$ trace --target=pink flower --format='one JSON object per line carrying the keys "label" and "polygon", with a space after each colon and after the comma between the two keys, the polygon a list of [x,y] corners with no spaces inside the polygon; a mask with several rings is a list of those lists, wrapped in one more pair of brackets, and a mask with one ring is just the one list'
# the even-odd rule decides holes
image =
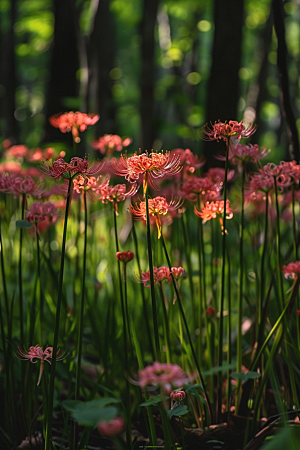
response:
{"label": "pink flower", "polygon": [[282,269],[282,271],[284,274],[285,278],[290,278],[294,279],[299,277],[300,273],[300,261],[295,261],[297,262],[292,262],[287,265],[284,265]]}
{"label": "pink flower", "polygon": [[26,146],[22,145],[14,145],[12,146],[6,150],[4,156],[7,158],[18,158],[22,159],[27,156],[28,150],[28,149]]}
{"label": "pink flower", "polygon": [[74,157],[70,159],[70,163],[65,162],[63,158],[58,159],[52,163],[52,161],[45,161],[43,166],[41,164],[40,168],[43,172],[57,180],[61,178],[67,179],[72,178],[77,175],[87,176],[93,176],[99,173],[103,169],[104,162],[100,161],[95,161],[90,165],[87,157],[85,158]]}
{"label": "pink flower", "polygon": [[[159,268],[153,267],[154,283],[157,284],[161,283],[161,282],[165,281],[169,284],[171,281],[171,277],[169,269],[163,266]],[[144,285],[146,287],[150,287],[150,271],[146,271],[148,272],[142,272],[141,281]]]}
{"label": "pink flower", "polygon": [[182,175],[182,179],[186,179],[188,175],[190,175],[194,173],[196,169],[200,168],[201,167],[205,164],[205,158],[201,156],[200,160],[199,160],[197,155],[193,154],[190,149],[184,149],[178,148],[171,151],[171,155],[175,155],[180,156],[181,160],[181,164],[183,167],[183,169],[181,173]]}
{"label": "pink flower", "polygon": [[16,195],[22,196],[23,195],[29,195],[36,196],[41,195],[43,191],[39,189],[38,190],[38,185],[29,175],[24,178],[17,176],[18,177],[13,177],[9,178],[8,183],[8,188],[11,193],[11,194]]}
{"label": "pink flower", "polygon": [[121,417],[117,417],[110,421],[104,421],[100,422],[97,426],[97,428],[99,432],[103,437],[111,439],[112,438],[120,434],[124,431],[125,425],[124,419]]}
{"label": "pink flower", "polygon": [[[246,161],[251,159],[252,161],[256,162],[261,159],[265,157],[269,154],[271,150],[267,150],[267,147],[258,148],[260,147],[257,144],[253,145],[246,145],[239,144],[235,145],[231,145],[229,149],[228,158],[230,160],[234,163],[238,163],[240,161]],[[226,156],[220,156],[215,157],[220,160],[226,160]]]}
{"label": "pink flower", "polygon": [[[152,199],[149,199],[148,203],[149,215],[155,217],[157,227],[158,231],[158,240],[161,235],[161,222],[160,215],[166,215],[170,211],[178,209],[182,204],[182,200],[178,199],[173,199],[168,203],[164,197],[159,196]],[[136,202],[134,206],[130,204],[129,209],[132,215],[133,219],[138,220],[142,219],[146,222],[146,202],[143,201],[138,204]]]}
{"label": "pink flower", "polygon": [[[194,211],[197,216],[203,219],[203,223],[205,223],[210,220],[215,219],[218,215],[221,225],[221,230],[223,226],[222,217],[224,213],[224,201],[216,201],[212,202],[206,202],[205,206],[203,207],[201,212],[196,209],[196,207],[194,207]],[[230,206],[230,202],[228,199],[226,202],[226,219],[231,219],[233,216],[233,212]]]}
{"label": "pink flower", "polygon": [[170,393],[170,396],[172,400],[179,401],[179,402],[183,400],[184,399],[186,395],[184,391],[174,391]]}
{"label": "pink flower", "polygon": [[[53,347],[48,347],[44,350],[38,345],[34,346],[30,346],[29,351],[22,350],[18,347],[17,351],[22,360],[28,360],[32,363],[36,363],[39,358],[41,361],[40,372],[37,385],[39,385],[43,371],[43,365],[46,360],[50,364],[52,363],[48,359],[52,359]],[[65,352],[58,348],[56,356],[56,361],[60,361],[66,357]]]}
{"label": "pink flower", "polygon": [[52,126],[60,129],[60,131],[64,133],[68,132],[72,132],[73,139],[76,143],[80,142],[79,131],[82,132],[86,130],[88,126],[94,125],[99,119],[99,115],[95,114],[87,114],[79,112],[75,112],[71,111],[71,112],[60,113],[56,114],[49,118],[49,121]]}
{"label": "pink flower", "polygon": [[129,146],[131,142],[131,138],[125,138],[123,141],[120,136],[116,135],[109,134],[105,134],[104,136],[97,139],[92,142],[92,146],[95,150],[99,150],[102,155],[107,154],[108,158],[113,152],[114,151],[118,151],[118,152],[122,151],[123,147],[125,147]]}
{"label": "pink flower", "polygon": [[53,203],[49,202],[44,203],[40,202],[36,202],[31,205],[31,206],[26,216],[26,220],[28,221],[36,224],[43,221],[47,219],[51,222],[52,222],[53,218],[57,218],[57,214],[55,206]]}
{"label": "pink flower", "polygon": [[184,274],[184,269],[181,267],[172,267],[171,269],[171,273],[172,273],[174,278],[176,279],[180,279]]}
{"label": "pink flower", "polygon": [[108,182],[104,182],[93,189],[99,196],[103,204],[107,204],[109,202],[113,203],[114,209],[117,216],[118,214],[118,207],[117,203],[124,201],[128,197],[134,196],[137,191],[139,185],[133,184],[127,192],[127,188],[125,184],[118,184],[114,186],[110,186]]}
{"label": "pink flower", "polygon": [[134,253],[130,251],[125,251],[121,252],[117,252],[116,255],[116,256],[119,261],[121,261],[126,264],[127,262],[131,261],[134,257]]}
{"label": "pink flower", "polygon": [[16,173],[16,174],[20,172],[22,168],[20,163],[12,161],[8,161],[0,164],[0,173],[9,172]]}
{"label": "pink flower", "polygon": [[232,137],[239,139],[242,137],[248,137],[252,135],[256,130],[256,126],[251,124],[246,127],[240,122],[230,120],[227,124],[227,122],[223,123],[219,121],[214,124],[210,124],[210,127],[207,123],[203,128],[202,126],[201,136],[202,140],[211,141],[215,140],[219,141],[221,139],[226,141]]}
{"label": "pink flower", "polygon": [[174,364],[154,362],[154,363],[139,371],[139,379],[137,383],[142,389],[148,386],[160,387],[165,393],[169,393],[172,389],[172,386],[177,388],[189,382],[192,379],[186,375],[178,365]]}
{"label": "pink flower", "polygon": [[114,157],[111,161],[111,165],[114,171],[117,175],[124,176],[127,181],[131,183],[136,183],[138,180],[140,175],[143,175],[143,180],[144,191],[145,193],[149,183],[155,190],[155,186],[153,183],[153,178],[160,178],[168,174],[177,174],[181,169],[181,160],[180,156],[172,154],[168,152],[164,153],[155,153],[153,152],[149,154],[145,153],[140,155],[135,154],[128,158],[127,155],[121,155],[119,162]]}
{"label": "pink flower", "polygon": [[182,186],[182,190],[184,197],[188,198],[190,201],[195,202],[200,198],[205,198],[205,200],[217,200],[219,195],[218,190],[220,190],[220,185],[215,183],[208,177],[197,177],[193,176],[188,181],[184,182]]}

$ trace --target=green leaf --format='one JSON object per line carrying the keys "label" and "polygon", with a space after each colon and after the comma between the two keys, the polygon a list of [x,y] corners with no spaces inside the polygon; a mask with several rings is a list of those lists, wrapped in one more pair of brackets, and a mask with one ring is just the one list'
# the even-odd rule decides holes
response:
{"label": "green leaf", "polygon": [[71,412],[71,416],[78,422],[83,425],[92,427],[96,426],[99,421],[104,420],[111,420],[116,416],[118,412],[117,408],[113,407],[106,407],[106,405],[114,403],[118,403],[121,401],[118,399],[109,397],[107,398],[102,398],[94,400],[88,402],[84,402],[75,400],[68,400],[61,402],[64,408]]}
{"label": "green leaf", "polygon": [[249,379],[253,379],[260,378],[261,376],[261,374],[257,372],[253,371],[249,371],[246,373],[232,373],[230,376],[234,379],[240,379],[244,382],[248,381]]}
{"label": "green leaf", "polygon": [[[152,397],[147,400],[141,404],[139,405],[142,406],[147,406],[156,405],[162,401],[162,397],[160,393],[158,396]],[[165,399],[171,398],[168,396],[164,396],[164,400]]]}
{"label": "green leaf", "polygon": [[236,367],[236,364],[232,363],[233,364],[228,364],[220,366],[214,367],[211,369],[207,371],[202,372],[203,377],[210,376],[208,375],[213,375],[214,373],[221,372],[225,372]]}
{"label": "green leaf", "polygon": [[83,402],[76,400],[66,400],[62,402],[62,406],[68,411],[72,411],[76,409],[77,405],[78,405]]}
{"label": "green leaf", "polygon": [[91,406],[84,408],[78,409],[71,411],[71,416],[78,422],[82,425],[85,426],[95,427],[100,421],[105,421],[114,419],[118,413],[118,409],[112,406],[110,407],[106,407],[100,408],[95,405]]}
{"label": "green leaf", "polygon": [[25,220],[17,220],[16,223],[16,228],[30,228],[33,224]]}
{"label": "green leaf", "polygon": [[168,417],[171,418],[173,416],[181,416],[187,414],[189,411],[186,405],[181,405],[173,409],[167,411]]}

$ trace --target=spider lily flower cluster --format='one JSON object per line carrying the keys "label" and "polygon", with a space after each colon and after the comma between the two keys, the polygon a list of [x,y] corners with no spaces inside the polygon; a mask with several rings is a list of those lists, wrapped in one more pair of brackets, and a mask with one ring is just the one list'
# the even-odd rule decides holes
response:
{"label": "spider lily flower cluster", "polygon": [[[97,419],[89,427],[97,427],[103,437],[114,439],[126,429],[126,444],[130,445],[130,419],[136,415],[135,402],[131,402],[133,389],[128,380],[145,390],[160,391],[162,395],[146,401],[151,445],[156,445],[151,409],[168,393],[174,409],[185,398],[185,404],[179,411],[189,409],[185,424],[202,428],[222,418],[218,410],[229,411],[235,406],[238,412],[242,382],[231,383],[229,368],[238,357],[240,343],[246,343],[251,356],[242,353],[236,371],[240,377],[248,361],[249,371],[262,374],[252,385],[253,401],[243,404],[251,423],[256,424],[262,403],[279,381],[284,385],[282,407],[292,409],[298,400],[295,394],[300,386],[292,371],[298,360],[297,352],[300,348],[299,303],[296,292],[299,285],[300,267],[298,249],[300,168],[296,161],[262,164],[262,159],[269,154],[268,148],[236,142],[253,134],[256,126],[231,121],[203,127],[202,137],[206,140],[220,140],[220,147],[226,147],[226,168],[211,168],[203,174],[204,160],[188,149],[126,155],[109,160],[113,152],[122,151],[131,141],[112,134],[98,139],[92,144],[106,159],[90,163],[88,158],[57,156],[49,150],[38,177],[24,170],[21,164],[29,161],[29,150],[23,146],[7,149],[11,158],[15,155],[18,164],[0,173],[0,195],[8,194],[3,212],[1,254],[13,267],[26,258],[25,273],[17,276],[24,285],[24,296],[17,295],[21,308],[12,315],[9,299],[4,301],[1,312],[8,312],[8,319],[0,329],[4,356],[9,355],[6,343],[12,335],[17,340],[21,319],[24,323],[24,338],[19,342],[18,358],[39,365],[38,386],[43,375],[49,390],[44,403],[49,436],[55,404],[51,405],[61,372],[54,365],[67,356],[59,347],[76,343],[72,351],[74,360],[65,362],[71,384],[75,378],[75,403],[80,405],[89,385],[82,386],[82,371],[96,380],[100,374],[103,391],[110,389],[116,393],[109,407],[109,420]],[[34,243],[29,233],[17,232],[19,252],[10,252],[12,239],[8,208],[18,220],[22,204],[24,219],[36,225],[57,224]],[[79,134],[98,119],[94,116],[74,113],[51,120],[55,126],[73,134],[74,141],[78,142]],[[275,353],[286,374],[283,380],[269,377]],[[25,394],[39,391],[26,376],[20,402],[23,411]],[[42,343],[53,334],[52,347],[33,346],[25,350],[26,341]],[[166,437],[172,426],[163,408],[159,405]],[[36,250],[39,270],[31,270],[31,260]],[[86,368],[86,355],[96,361],[97,367]],[[294,279],[290,296],[286,299],[288,282],[284,278]],[[214,377],[212,368],[224,366],[227,358],[228,365]],[[10,296],[15,276],[10,273],[8,286]],[[126,399],[121,414],[116,397]],[[51,373],[43,372],[46,360],[51,367]],[[63,225],[58,212],[59,208],[65,211]],[[280,347],[281,333],[288,345]],[[237,252],[244,242],[247,252]],[[40,150],[31,160],[40,161]],[[128,277],[129,268],[139,275]],[[57,273],[59,293],[55,299]],[[135,380],[130,379],[130,374],[139,372]],[[55,319],[54,333],[49,318]],[[73,418],[80,423],[81,416],[74,414]],[[114,175],[125,177],[122,184]],[[146,222],[147,229],[134,221]],[[73,384],[63,391],[72,392]],[[237,232],[248,227],[250,232]],[[230,386],[231,396],[224,391]],[[157,196],[151,189],[160,189]],[[21,307],[28,306],[28,315]],[[198,375],[187,375],[195,370]],[[142,198],[134,197],[139,191]],[[207,373],[203,380],[202,369]],[[27,411],[33,410],[31,402]],[[224,151],[219,159],[224,160]]]}
{"label": "spider lily flower cluster", "polygon": [[[51,366],[51,361],[53,353],[53,347],[48,347],[44,349],[38,345],[30,347],[28,351],[22,349],[18,347],[17,353],[21,360],[27,360],[35,364],[40,359],[40,370],[37,385],[41,384],[40,383],[44,368],[44,362],[48,362]],[[60,361],[67,357],[66,352],[58,348],[56,355],[56,361]]]}

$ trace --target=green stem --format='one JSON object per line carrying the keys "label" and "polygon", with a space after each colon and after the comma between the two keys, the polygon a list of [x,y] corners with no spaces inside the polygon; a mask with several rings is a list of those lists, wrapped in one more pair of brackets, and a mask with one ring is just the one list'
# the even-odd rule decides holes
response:
{"label": "green stem", "polygon": [[[242,193],[241,204],[241,220],[240,224],[239,261],[239,297],[238,304],[237,343],[237,351],[236,372],[239,373],[241,372],[242,364],[242,330],[243,308],[243,293],[244,271],[244,207],[244,199],[245,177],[245,166],[243,163],[242,182],[242,188],[241,195]],[[236,411],[238,410],[238,406],[240,401],[241,395],[240,386],[241,388],[241,380],[238,380],[237,387],[236,407]],[[228,348],[230,348],[230,342],[228,342]]]}
{"label": "green stem", "polygon": [[284,300],[284,294],[282,276],[281,270],[282,266],[280,248],[281,250],[280,222],[279,205],[277,186],[277,181],[275,175],[274,177],[275,196],[276,204],[276,214],[277,236],[277,262],[278,280],[279,284],[280,302],[280,308],[284,307],[283,306]]}
{"label": "green stem", "polygon": [[160,348],[158,328],[157,314],[157,310],[155,294],[155,287],[154,280],[153,265],[152,248],[151,241],[150,224],[149,209],[148,186],[145,193],[146,213],[146,220],[147,236],[148,258],[149,262],[150,284],[152,307],[153,325],[154,329],[155,347],[155,358],[157,361],[160,354]]}
{"label": "green stem", "polygon": [[[20,237],[19,246],[20,244],[19,253],[18,275],[19,287],[19,303],[20,325],[20,347],[23,348],[24,344],[24,334],[23,313],[23,297],[22,276],[22,257],[23,235],[23,228],[20,228]],[[24,220],[25,213],[25,209],[26,195],[22,193],[21,219]]]}
{"label": "green stem", "polygon": [[[220,369],[223,364],[223,345],[224,311],[225,287],[225,279],[226,257],[226,213],[227,191],[227,182],[228,162],[228,158],[230,143],[230,137],[228,137],[226,143],[225,177],[224,179],[223,196],[224,207],[223,220],[223,228],[222,251],[222,261],[221,284],[221,291],[219,312],[220,316],[219,325],[219,335],[218,358],[218,365]],[[219,369],[217,387],[218,385],[218,403],[217,412],[218,420],[221,420],[222,396],[222,370]]]}
{"label": "green stem", "polygon": [[38,326],[39,332],[39,339],[40,345],[42,348],[43,344],[42,337],[43,317],[43,301],[42,296],[41,275],[41,266],[40,255],[39,234],[37,224],[35,225],[36,229],[36,235],[37,255],[37,281],[39,288],[38,299],[39,297],[39,322]]}
{"label": "green stem", "polygon": [[183,308],[176,282],[171,270],[171,263],[162,232],[161,239],[165,255],[170,272],[174,289],[175,291],[177,300],[183,321],[191,350],[196,368],[200,379],[205,399],[206,399],[209,416],[209,420],[211,420],[211,408],[209,398],[206,392],[204,381],[200,368],[196,355],[194,348],[189,330],[187,320]]}
{"label": "green stem", "polygon": [[[135,224],[133,220],[132,222],[132,232],[135,248],[135,258],[137,262],[138,268],[138,273],[141,274],[141,267],[139,255],[138,242],[135,228]],[[150,351],[153,357],[153,359],[155,359],[153,343],[150,327],[150,324],[148,320],[145,320],[146,330],[147,330],[148,338],[150,349]],[[140,282],[141,293],[143,305],[143,313],[145,318],[148,317],[148,309],[145,295],[144,286]]]}
{"label": "green stem", "polygon": [[64,270],[65,254],[67,231],[67,227],[69,212],[70,203],[72,194],[73,179],[70,175],[66,203],[65,215],[64,224],[62,245],[61,260],[59,276],[58,289],[58,293],[56,311],[54,334],[52,360],[50,377],[49,388],[49,402],[48,419],[46,427],[45,446],[45,450],[51,450],[52,448],[51,439],[52,441],[52,426],[53,404],[54,396],[55,378],[56,360],[58,340],[60,319],[60,313],[63,294],[63,278]]}
{"label": "green stem", "polygon": [[78,400],[80,395],[80,380],[81,370],[82,348],[83,329],[84,327],[83,321],[84,315],[84,309],[85,291],[86,269],[87,242],[87,233],[88,219],[87,203],[86,192],[84,189],[83,193],[84,213],[85,214],[84,221],[84,241],[83,258],[82,277],[81,300],[80,304],[79,321],[78,335],[77,344],[77,362],[76,371],[75,394],[75,400]]}

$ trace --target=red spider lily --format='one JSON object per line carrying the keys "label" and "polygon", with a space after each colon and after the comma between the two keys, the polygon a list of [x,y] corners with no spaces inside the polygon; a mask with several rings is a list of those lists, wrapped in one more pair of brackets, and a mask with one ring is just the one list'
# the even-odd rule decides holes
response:
{"label": "red spider lily", "polygon": [[184,274],[184,269],[181,267],[172,267],[171,270],[171,272],[174,278],[176,279],[180,279]]}
{"label": "red spider lily", "polygon": [[182,370],[178,365],[166,363],[165,364],[156,362],[139,371],[139,381],[134,383],[138,385],[142,388],[149,386],[157,387],[158,385],[166,394],[171,393],[172,387],[180,387],[189,382],[194,377],[188,377]]}
{"label": "red spider lily", "polygon": [[[40,383],[44,367],[44,362],[47,361],[51,366],[51,361],[48,359],[52,359],[53,347],[48,347],[44,350],[38,345],[29,347],[29,351],[23,350],[18,347],[17,351],[19,356],[21,360],[28,360],[32,363],[37,363],[38,358],[41,360],[40,371],[37,385],[41,384]],[[56,356],[56,361],[63,360],[67,356],[64,351],[58,348]]]}
{"label": "red spider lily", "polygon": [[170,395],[171,399],[179,402],[183,400],[184,399],[186,395],[184,391],[174,391],[170,393]]}
{"label": "red spider lily", "polygon": [[109,421],[103,421],[98,424],[97,427],[98,430],[101,435],[106,438],[111,439],[120,434],[124,431],[125,427],[125,423],[123,418],[121,417],[117,417]]}
{"label": "red spider lily", "polygon": [[[253,145],[248,145],[238,144],[236,145],[231,145],[229,149],[228,155],[228,159],[232,161],[232,162],[236,164],[240,161],[246,161],[251,160],[255,162],[266,157],[270,153],[271,149],[267,149],[267,147],[260,148],[257,144]],[[225,161],[227,157],[224,155],[215,156],[217,159]]]}
{"label": "red spider lily", "polygon": [[[196,207],[194,207],[194,211],[197,216],[203,219],[203,223],[205,223],[210,220],[215,219],[218,215],[221,228],[222,232],[225,232],[227,235],[227,230],[224,230],[222,215],[224,214],[224,201],[216,201],[212,202],[207,202],[204,206],[201,211],[198,211]],[[233,212],[230,206],[230,202],[228,199],[226,202],[226,219],[231,219],[233,216]]]}
{"label": "red spider lily", "polygon": [[294,279],[299,277],[300,275],[300,261],[296,261],[296,262],[289,263],[288,265],[284,265],[282,268],[282,272],[284,273],[285,278],[290,278]]}
{"label": "red spider lily", "polygon": [[4,154],[5,158],[20,158],[22,159],[26,157],[28,153],[28,149],[26,146],[22,145],[13,145],[6,150]]}
{"label": "red spider lily", "polygon": [[213,308],[212,306],[206,309],[206,315],[212,317],[214,317],[216,315],[216,311],[215,308]]}
{"label": "red spider lily", "polygon": [[97,179],[94,177],[93,176],[89,177],[88,178],[81,175],[78,175],[77,177],[73,179],[73,187],[75,192],[80,193],[84,191],[87,191],[94,188],[97,184]]}
{"label": "red spider lily", "polygon": [[94,125],[99,119],[99,115],[95,114],[87,114],[79,112],[75,112],[71,111],[71,112],[60,113],[56,114],[49,118],[49,121],[52,126],[60,129],[60,131],[64,133],[68,132],[72,132],[72,135],[75,142],[78,143],[80,142],[79,131],[82,132],[86,130],[88,126]]}
{"label": "red spider lily", "polygon": [[[153,267],[154,283],[157,284],[161,283],[165,281],[169,284],[171,281],[171,277],[169,268],[163,266],[159,268]],[[148,272],[142,272],[141,278],[141,282],[143,283],[145,287],[150,287],[150,271],[146,271]]]}
{"label": "red spider lily", "polygon": [[43,221],[47,219],[48,219],[51,223],[53,219],[57,217],[56,207],[53,203],[49,202],[41,203],[43,202],[36,202],[31,205],[31,206],[26,216],[26,220],[28,221],[36,224]]}
{"label": "red spider lily", "polygon": [[38,189],[38,184],[29,176],[25,176],[25,178],[19,176],[15,176],[13,177],[8,177],[7,182],[7,189],[12,195],[16,195],[20,196],[25,195],[40,196],[43,192],[43,190]]}
{"label": "red spider lily", "polygon": [[74,178],[75,175],[82,175],[87,177],[96,175],[102,170],[104,163],[103,161],[95,161],[90,165],[87,157],[85,158],[74,157],[70,159],[70,163],[65,162],[63,158],[58,159],[52,163],[52,161],[45,161],[43,166],[41,164],[40,168],[43,172],[57,180],[61,178],[69,179],[70,178]]}
{"label": "red spider lily", "polygon": [[160,178],[168,174],[174,175],[180,171],[182,167],[181,164],[181,158],[179,155],[175,155],[168,152],[164,153],[155,153],[153,152],[149,154],[146,153],[139,155],[134,154],[131,158],[126,155],[121,155],[119,162],[114,157],[110,163],[114,171],[117,175],[124,176],[126,180],[132,183],[136,183],[138,180],[140,175],[143,175],[143,188],[145,193],[147,189],[148,183],[155,189],[152,178]]}
{"label": "red spider lily", "polygon": [[122,151],[123,147],[127,147],[132,142],[130,138],[126,138],[123,140],[120,136],[116,135],[109,134],[105,134],[105,135],[92,142],[92,146],[95,150],[99,150],[101,154],[107,154],[107,156],[110,156],[113,152],[114,151],[118,151],[118,152]]}
{"label": "red spider lily", "polygon": [[[161,222],[160,215],[166,215],[169,211],[178,209],[182,204],[182,199],[173,199],[168,203],[164,197],[159,196],[152,199],[149,199],[148,203],[149,211],[149,215],[155,217],[157,227],[158,231],[158,240],[161,235]],[[136,202],[134,206],[130,204],[129,209],[132,215],[133,219],[138,220],[142,219],[146,221],[146,202],[143,201],[138,204]]]}
{"label": "red spider lily", "polygon": [[126,263],[131,261],[134,257],[134,253],[130,251],[125,251],[121,252],[117,252],[116,254],[116,258],[120,261],[121,261],[126,264]]}
{"label": "red spider lily", "polygon": [[30,150],[26,156],[26,160],[33,162],[42,161],[43,159],[48,160],[52,158],[54,154],[54,149],[52,148],[47,148],[44,150],[39,149],[41,148],[37,148],[33,150]]}
{"label": "red spider lily", "polygon": [[118,184],[114,186],[110,186],[107,181],[97,186],[94,190],[99,196],[103,204],[107,204],[109,202],[113,203],[115,214],[118,215],[118,203],[125,200],[128,197],[130,197],[136,194],[138,188],[138,184],[133,184],[127,192],[127,188],[125,184]]}
{"label": "red spider lily", "polygon": [[187,181],[183,183],[182,188],[183,196],[189,199],[190,201],[195,202],[200,198],[205,199],[205,201],[211,200],[217,200],[219,196],[219,189],[220,185],[214,183],[208,176],[202,177],[196,177],[194,176]]}
{"label": "red spider lily", "polygon": [[189,149],[183,149],[179,148],[171,151],[171,155],[175,155],[180,156],[181,160],[181,165],[183,166],[182,175],[182,179],[186,178],[186,175],[190,175],[194,173],[196,169],[198,169],[202,167],[205,163],[205,158],[203,157],[202,156],[199,160],[197,155],[193,154],[191,150]]}
{"label": "red spider lily", "polygon": [[[172,280],[171,275],[172,272],[174,278],[176,279],[180,279],[182,277],[184,273],[184,269],[181,267],[172,267],[171,269],[171,273],[170,271],[168,267],[163,266],[158,268],[154,267],[153,266],[154,282],[156,284],[163,283],[161,282],[166,281],[169,285]],[[141,281],[144,285],[146,287],[150,287],[150,271],[146,271],[148,272],[142,272]]]}
{"label": "red spider lily", "polygon": [[12,161],[7,161],[0,164],[0,173],[1,173],[9,172],[17,174],[21,172],[22,168],[20,163]]}
{"label": "red spider lily", "polygon": [[242,137],[248,137],[252,135],[256,130],[256,125],[251,124],[246,127],[240,122],[230,120],[228,123],[224,121],[224,123],[219,121],[209,125],[207,124],[203,127],[200,135],[203,140],[210,141],[217,140],[217,141],[221,140],[227,141],[232,137],[239,139]]}

